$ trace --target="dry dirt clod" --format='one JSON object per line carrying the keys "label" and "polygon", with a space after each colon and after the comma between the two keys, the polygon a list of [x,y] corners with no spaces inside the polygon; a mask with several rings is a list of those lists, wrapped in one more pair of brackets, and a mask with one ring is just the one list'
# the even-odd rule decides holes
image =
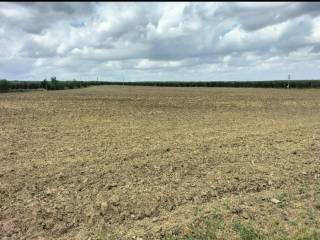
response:
{"label": "dry dirt clod", "polygon": [[107,211],[109,206],[107,202],[102,202],[100,205],[100,212],[102,215],[106,214]]}
{"label": "dry dirt clod", "polygon": [[116,183],[111,183],[107,185],[107,189],[110,190],[113,188],[117,187],[119,185]]}
{"label": "dry dirt clod", "polygon": [[240,214],[244,211],[243,210],[241,207],[236,207],[232,209],[231,212],[231,213],[239,215]]}
{"label": "dry dirt clod", "polygon": [[153,217],[152,220],[152,222],[156,222],[160,220],[159,219],[158,217]]}
{"label": "dry dirt clod", "polygon": [[281,201],[275,198],[272,198],[270,201],[275,204],[282,202]]}
{"label": "dry dirt clod", "polygon": [[115,206],[118,206],[120,203],[120,198],[117,196],[112,196],[110,199],[110,203]]}
{"label": "dry dirt clod", "polygon": [[50,195],[52,195],[55,191],[55,189],[53,188],[47,188],[47,191],[46,189],[45,194],[49,196]]}

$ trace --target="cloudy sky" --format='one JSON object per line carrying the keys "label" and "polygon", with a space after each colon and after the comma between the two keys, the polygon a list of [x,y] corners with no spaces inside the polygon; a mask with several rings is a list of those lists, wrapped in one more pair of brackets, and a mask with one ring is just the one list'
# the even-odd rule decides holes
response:
{"label": "cloudy sky", "polygon": [[154,2],[128,3],[12,3],[0,2],[0,78],[27,80],[38,80],[55,75],[59,79],[95,80],[98,75],[100,80],[120,81],[177,80],[192,81],[225,80],[261,80],[286,79],[289,72],[293,79],[320,79],[320,3],[221,3],[197,2],[189,3],[158,3]]}

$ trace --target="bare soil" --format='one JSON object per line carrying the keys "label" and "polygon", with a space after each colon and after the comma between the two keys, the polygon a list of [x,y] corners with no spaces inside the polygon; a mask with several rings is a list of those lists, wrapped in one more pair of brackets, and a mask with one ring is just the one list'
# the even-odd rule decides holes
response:
{"label": "bare soil", "polygon": [[[276,228],[293,236],[303,228],[317,228],[320,223],[320,90],[264,89],[137,87],[123,86],[102,86],[75,90],[53,91],[42,91],[0,94],[0,239],[94,239],[102,232],[112,231],[126,239],[160,239],[165,233],[177,228],[187,232],[189,226],[197,217],[197,211],[207,214],[213,209],[219,209],[227,223],[237,220],[249,222],[268,233]],[[224,239],[240,239],[233,229],[225,229]]]}

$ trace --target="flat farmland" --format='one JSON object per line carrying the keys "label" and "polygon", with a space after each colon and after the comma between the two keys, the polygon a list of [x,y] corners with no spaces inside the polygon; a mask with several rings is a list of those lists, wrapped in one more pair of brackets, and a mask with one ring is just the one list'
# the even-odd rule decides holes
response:
{"label": "flat farmland", "polygon": [[[302,236],[313,236],[320,224],[320,90],[230,88],[198,88],[101,86],[74,90],[21,92],[0,94],[0,239],[184,239],[183,236],[194,236],[188,239],[279,239],[283,236],[292,239]],[[212,238],[194,237],[195,226],[202,230],[204,219],[213,219]]]}

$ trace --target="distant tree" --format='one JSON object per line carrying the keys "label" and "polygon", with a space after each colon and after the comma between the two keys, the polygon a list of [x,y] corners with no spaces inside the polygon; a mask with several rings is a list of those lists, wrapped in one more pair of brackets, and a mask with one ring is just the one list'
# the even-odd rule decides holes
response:
{"label": "distant tree", "polygon": [[0,80],[0,92],[8,92],[10,88],[10,82],[4,79],[2,80]]}
{"label": "distant tree", "polygon": [[50,83],[48,87],[48,90],[57,90],[61,89],[61,85],[60,87],[61,83],[60,85],[59,82],[55,76],[53,76],[49,79],[51,79]]}
{"label": "distant tree", "polygon": [[40,86],[41,88],[48,89],[48,82],[46,78],[41,82]]}

